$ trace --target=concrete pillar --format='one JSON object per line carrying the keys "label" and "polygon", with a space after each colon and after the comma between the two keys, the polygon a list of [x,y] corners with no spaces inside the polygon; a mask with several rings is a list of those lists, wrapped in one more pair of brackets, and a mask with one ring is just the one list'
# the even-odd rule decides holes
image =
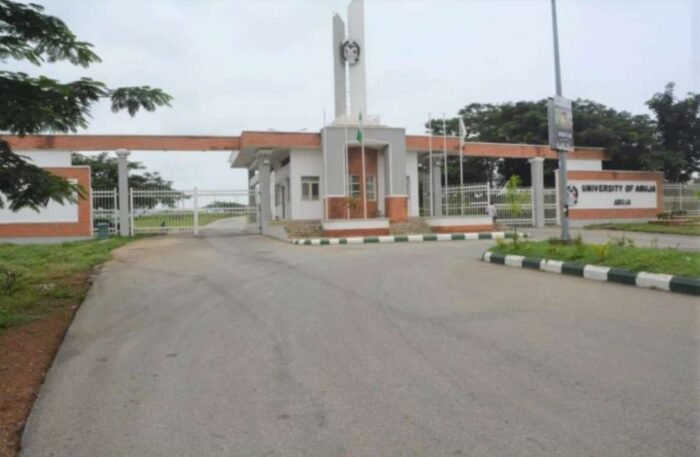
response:
{"label": "concrete pillar", "polygon": [[532,195],[533,205],[533,220],[534,226],[540,228],[545,226],[544,191],[544,170],[543,166],[544,162],[544,158],[540,157],[530,158],[529,161],[531,168]]}
{"label": "concrete pillar", "polygon": [[272,218],[271,206],[270,177],[270,157],[273,150],[266,149],[257,151],[258,166],[260,197],[260,224],[263,234]]}
{"label": "concrete pillar", "polygon": [[346,30],[345,24],[341,17],[336,13],[333,17],[333,42],[334,68],[335,115],[337,119],[347,115],[347,95],[346,66],[341,53],[341,46],[345,40]]}
{"label": "concrete pillar", "polygon": [[430,198],[430,182],[429,171],[423,168],[419,168],[418,173],[420,184],[419,188],[421,192],[419,196],[420,202],[419,208],[423,209],[421,215],[430,215],[430,207],[431,203]]}
{"label": "concrete pillar", "polygon": [[119,210],[119,232],[120,236],[130,236],[130,206],[128,175],[128,156],[130,155],[130,151],[122,149],[116,151],[118,162],[118,188]]}
{"label": "concrete pillar", "polygon": [[433,165],[432,169],[433,175],[433,182],[432,197],[434,212],[433,210],[433,214],[436,218],[443,215],[442,206],[442,168],[441,170],[442,160],[439,158],[433,158]]}
{"label": "concrete pillar", "polygon": [[355,42],[359,45],[359,59],[354,63],[349,65],[348,71],[350,90],[350,110],[353,119],[358,119],[359,113],[367,117],[366,76],[366,59],[367,53],[365,45],[364,20],[364,0],[352,0],[347,9],[348,29],[348,34],[347,38]]}

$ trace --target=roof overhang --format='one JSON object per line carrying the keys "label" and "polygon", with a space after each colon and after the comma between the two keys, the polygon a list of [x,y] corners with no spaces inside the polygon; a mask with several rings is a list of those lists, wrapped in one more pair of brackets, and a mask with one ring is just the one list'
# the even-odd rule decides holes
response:
{"label": "roof overhang", "polygon": [[[515,158],[526,159],[540,157],[547,159],[557,159],[557,153],[546,145],[512,144],[502,143],[464,142],[463,152],[465,156],[493,158]],[[440,152],[445,148],[449,155],[459,156],[459,139],[455,137],[406,135],[407,150],[417,152]],[[602,161],[609,160],[609,154],[602,148],[592,148],[586,147],[576,149],[568,154],[567,158],[575,160],[598,160]]]}
{"label": "roof overhang", "polygon": [[[232,151],[229,161],[232,167],[247,168],[253,163],[258,150],[265,149],[287,153],[293,149],[321,150],[321,133],[297,132],[243,131],[240,136],[193,136],[149,135],[29,135],[22,137],[14,135],[1,135],[0,139],[7,141],[13,149],[18,150],[106,151],[119,149],[153,151]],[[499,143],[465,142],[463,150],[465,156],[501,158],[519,158],[524,159],[538,157],[549,159],[557,159],[557,154],[546,145],[508,144]],[[459,155],[459,140],[455,137],[449,137],[417,135],[406,135],[406,150],[415,152],[442,151],[444,147],[449,155]],[[567,156],[575,160],[609,160],[609,155],[601,148],[577,148]]]}

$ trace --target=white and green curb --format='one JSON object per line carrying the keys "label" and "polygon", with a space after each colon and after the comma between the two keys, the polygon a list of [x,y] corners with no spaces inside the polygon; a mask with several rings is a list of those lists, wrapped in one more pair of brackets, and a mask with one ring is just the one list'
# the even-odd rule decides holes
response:
{"label": "white and green curb", "polygon": [[568,275],[581,277],[592,280],[612,282],[646,288],[662,290],[700,296],[700,278],[685,277],[673,275],[643,272],[633,272],[628,270],[594,265],[587,265],[569,262],[495,253],[488,251],[483,254],[483,260],[490,263]]}
{"label": "white and green curb", "polygon": [[[397,235],[358,237],[326,238],[296,239],[289,240],[292,244],[301,245],[335,245],[356,244],[379,243],[421,242],[432,241],[453,241],[476,240],[487,240],[496,239],[513,238],[513,234],[504,232],[481,232],[477,233],[428,234],[406,235]],[[526,237],[529,235],[519,233],[518,237]]]}

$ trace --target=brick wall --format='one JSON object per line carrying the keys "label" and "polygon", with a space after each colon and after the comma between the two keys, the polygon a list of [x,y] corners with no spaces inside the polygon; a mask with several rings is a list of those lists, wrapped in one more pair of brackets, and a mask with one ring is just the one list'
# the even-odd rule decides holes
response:
{"label": "brick wall", "polygon": [[85,191],[85,196],[80,198],[78,204],[78,222],[72,223],[34,223],[0,224],[0,238],[63,237],[92,237],[91,196],[90,167],[57,167],[45,169],[51,173],[67,179],[76,179]]}

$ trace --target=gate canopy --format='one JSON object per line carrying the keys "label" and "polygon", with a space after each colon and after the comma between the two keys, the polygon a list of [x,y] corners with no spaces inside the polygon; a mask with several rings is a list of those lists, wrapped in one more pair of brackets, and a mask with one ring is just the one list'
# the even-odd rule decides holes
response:
{"label": "gate canopy", "polygon": [[[249,158],[258,149],[321,149],[321,137],[320,133],[294,132],[271,132],[243,131],[240,136],[189,136],[167,135],[28,135],[23,137],[11,135],[0,136],[16,150],[43,150],[98,151],[123,149],[146,151],[240,151],[233,166],[246,166]],[[550,159],[557,159],[556,153],[546,145],[510,144],[498,143],[466,142],[462,152],[465,156],[503,158],[518,158],[525,159],[539,157]],[[568,154],[570,159],[591,160],[609,160],[609,155],[601,148],[577,148]],[[424,135],[406,135],[406,147],[408,151],[426,152],[430,150],[431,137]],[[448,154],[459,155],[459,140],[455,137],[446,137],[445,141]],[[436,152],[443,150],[443,136],[432,136],[432,149]]]}

